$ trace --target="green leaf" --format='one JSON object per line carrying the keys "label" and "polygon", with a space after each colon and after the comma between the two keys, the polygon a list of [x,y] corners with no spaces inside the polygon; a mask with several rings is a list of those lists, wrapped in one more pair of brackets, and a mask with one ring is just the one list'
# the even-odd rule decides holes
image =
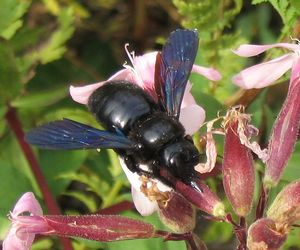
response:
{"label": "green leaf", "polygon": [[30,2],[29,1],[9,0],[1,0],[0,17],[0,36],[6,39],[10,39],[21,26],[22,26],[23,22],[23,21],[19,19],[22,17],[29,7],[30,6]]}
{"label": "green leaf", "polygon": [[285,167],[284,173],[282,179],[284,181],[290,182],[300,178],[300,170],[299,166],[300,158],[300,143],[298,142],[297,141],[294,152],[291,157],[287,164],[286,169]]}
{"label": "green leaf", "polygon": [[31,61],[41,61],[42,65],[58,59],[65,53],[66,49],[65,45],[66,41],[70,39],[74,31],[74,18],[72,8],[68,8],[64,9],[60,12],[59,18],[58,16],[59,28],[55,32],[51,34],[51,36],[48,41],[40,50],[36,51],[31,54]]}
{"label": "green leaf", "polygon": [[1,159],[0,164],[0,174],[1,178],[0,187],[0,197],[2,197],[0,204],[0,216],[2,217],[6,216],[9,211],[14,207],[14,205],[19,197],[24,193],[28,191],[32,190],[32,185],[31,187],[30,182],[26,176],[11,165],[10,166],[7,162],[3,162]]}
{"label": "green leaf", "polygon": [[214,224],[210,224],[208,228],[206,228],[201,237],[206,243],[210,243],[213,244],[217,242],[219,244],[228,242],[232,236],[232,225],[231,225],[228,223],[212,223]]}
{"label": "green leaf", "polygon": [[[68,172],[70,173],[63,174],[58,176],[59,179],[65,179],[75,181],[77,181],[86,185],[88,191],[91,191],[98,195],[100,197],[105,196],[110,190],[110,189],[106,182],[101,181],[99,177],[93,173],[88,174],[86,173],[80,173]],[[104,168],[106,167],[104,166],[103,166]]]}
{"label": "green leaf", "polygon": [[61,10],[58,19],[58,28],[54,32],[50,34],[47,40],[43,40],[43,44],[37,44],[35,48],[29,51],[29,52],[19,59],[19,66],[25,76],[26,76],[29,70],[38,63],[46,64],[50,62],[58,59],[62,57],[66,50],[66,43],[71,37],[74,31],[74,16],[73,11],[71,7]]}
{"label": "green leaf", "polygon": [[40,237],[42,238],[35,240],[32,246],[31,250],[41,250],[50,249],[54,249],[53,244],[53,240],[51,238],[47,237],[48,238],[44,238]]}
{"label": "green leaf", "polygon": [[40,165],[45,176],[48,181],[48,183],[52,192],[55,196],[58,195],[65,190],[65,189],[70,182],[70,180],[64,179],[59,179],[58,177],[63,174],[75,172],[79,169],[83,162],[86,158],[89,153],[85,150],[62,151],[40,150],[39,158],[40,160]]}
{"label": "green leaf", "polygon": [[252,0],[252,4],[255,4],[253,5],[258,4],[265,2],[268,2],[268,0]]}
{"label": "green leaf", "polygon": [[[282,35],[288,35],[294,27],[294,26],[297,21],[298,17],[297,12],[299,11],[294,7],[297,7],[297,3],[295,6],[292,1],[284,0],[270,0],[266,1],[258,0],[253,0],[251,4],[258,4],[264,2],[269,2],[279,14],[283,22],[284,26],[282,30]],[[299,2],[297,0],[293,2]],[[299,3],[298,6],[299,8]]]}
{"label": "green leaf", "polygon": [[7,106],[3,106],[1,107],[0,105],[0,137],[2,137],[2,135],[4,132],[7,125],[6,120],[5,121],[4,117],[7,111]]}
{"label": "green leaf", "polygon": [[25,191],[23,192],[33,190],[39,196],[40,192],[34,177],[30,169],[30,167],[16,139],[14,134],[8,130],[8,132],[1,138],[0,142],[0,162],[8,166],[16,171],[16,176],[19,175],[17,172],[19,172],[22,177],[21,179],[17,178],[11,180],[10,184],[13,188],[16,185],[20,185],[24,178],[31,184],[29,189],[22,190]]}
{"label": "green leaf", "polygon": [[96,121],[95,119],[90,112],[77,108],[76,109],[68,108],[60,108],[60,109],[53,111],[52,111],[45,115],[45,116],[42,121],[47,122],[55,120],[59,120],[63,118],[67,118],[70,119],[83,123],[87,124],[94,127],[99,127],[99,125]]}
{"label": "green leaf", "polygon": [[49,45],[43,48],[40,52],[40,58],[43,64],[44,64],[57,59],[61,57],[65,51],[66,50],[65,46],[64,46],[66,42],[72,35],[74,31],[74,27],[73,25],[74,19],[73,12],[72,8],[66,8],[68,9],[63,9],[60,13],[58,21],[60,26],[58,30],[53,33],[49,42]]}
{"label": "green leaf", "polygon": [[0,84],[1,88],[0,95],[0,103],[4,104],[17,96],[22,88],[20,80],[20,75],[17,67],[16,60],[16,59],[12,50],[7,41],[0,39]]}
{"label": "green leaf", "polygon": [[[2,215],[1,213],[0,218],[0,239],[4,239],[7,234],[9,228],[11,224],[7,217],[7,213],[6,215]],[[11,206],[10,211],[12,208]]]}
{"label": "green leaf", "polygon": [[282,250],[288,250],[295,249],[295,250],[300,248],[299,234],[299,230],[290,230],[289,234],[288,232],[288,237],[282,248]]}
{"label": "green leaf", "polygon": [[[89,171],[90,171],[99,176],[99,178],[100,178],[110,185],[113,183],[113,179],[112,174],[108,166],[112,165],[108,157],[108,152],[105,150],[100,150],[100,152],[91,152],[87,161],[87,165],[89,166]],[[101,165],[100,162],[100,158],[101,160]]]}
{"label": "green leaf", "polygon": [[12,101],[11,104],[13,107],[20,108],[27,108],[46,107],[52,105],[67,96],[68,96],[68,90],[66,86],[61,87],[53,89],[49,89],[41,91],[37,91],[18,98]]}
{"label": "green leaf", "polygon": [[62,195],[69,196],[74,198],[83,203],[89,210],[92,213],[96,212],[98,209],[97,203],[96,202],[94,198],[95,197],[90,196],[85,193],[84,193],[77,191],[66,191],[68,192],[63,192]]}
{"label": "green leaf", "polygon": [[291,0],[291,4],[295,9],[298,14],[300,14],[300,1],[298,0]]}
{"label": "green leaf", "polygon": [[231,32],[227,32],[227,29],[234,25],[234,19],[241,10],[243,3],[241,0],[230,1],[230,4],[221,0],[207,1],[189,0],[173,0],[173,4],[177,7],[178,11],[183,17],[182,25],[187,28],[195,28],[199,30],[200,44],[200,48],[197,55],[196,63],[208,67],[213,67],[221,71],[222,77],[221,81],[213,83],[209,83],[203,84],[202,92],[208,93],[213,96],[218,100],[223,101],[227,99],[231,94],[233,90],[232,85],[228,84],[232,75],[241,70],[242,66],[238,57],[231,52],[231,49],[239,45],[244,38],[240,36],[239,31]]}
{"label": "green leaf", "polygon": [[203,93],[200,89],[196,88],[193,88],[192,91],[194,97],[197,103],[198,104],[202,107],[203,107],[206,113],[206,121],[208,121],[214,119],[219,111],[223,110],[223,107],[221,103],[216,100],[213,96]]}

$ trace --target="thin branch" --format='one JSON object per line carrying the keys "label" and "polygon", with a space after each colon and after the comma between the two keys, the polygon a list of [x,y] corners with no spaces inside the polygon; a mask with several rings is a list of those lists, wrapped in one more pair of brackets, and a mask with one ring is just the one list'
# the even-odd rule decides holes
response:
{"label": "thin branch", "polygon": [[266,190],[262,182],[261,187],[261,191],[259,200],[257,205],[256,212],[256,220],[262,218],[264,214],[264,211],[266,207],[268,199],[268,196],[269,190]]}
{"label": "thin branch", "polygon": [[[10,128],[14,133],[19,144],[29,164],[37,182],[42,193],[49,214],[55,214],[57,215],[61,213],[58,207],[54,198],[51,193],[45,178],[42,172],[38,162],[31,148],[26,142],[24,138],[24,133],[19,119],[18,118],[16,110],[12,107],[8,107],[8,111],[6,114],[5,118]],[[60,238],[61,243],[65,250],[73,250],[70,240],[66,238]]]}
{"label": "thin branch", "polygon": [[156,232],[156,236],[163,237],[165,241],[180,241],[184,240],[189,246],[191,250],[199,250],[203,249],[203,246],[198,245],[194,239],[193,234],[192,232],[182,233],[183,234],[172,233],[160,230],[157,230]]}

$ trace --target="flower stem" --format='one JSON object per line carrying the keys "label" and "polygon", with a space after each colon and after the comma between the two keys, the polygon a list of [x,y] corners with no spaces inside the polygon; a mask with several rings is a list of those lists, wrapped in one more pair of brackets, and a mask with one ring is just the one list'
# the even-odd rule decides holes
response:
{"label": "flower stem", "polygon": [[238,225],[233,219],[231,215],[232,214],[227,214],[225,218],[228,223],[232,224],[234,233],[239,242],[239,244],[237,248],[237,250],[245,250],[247,249],[246,245],[247,239],[247,227],[245,217],[240,217],[239,216],[240,220]]}
{"label": "flower stem", "polygon": [[163,237],[165,241],[170,241],[168,240],[175,241],[179,241],[183,240],[189,245],[191,250],[200,250],[202,249],[200,245],[199,247],[198,245],[195,241],[193,235],[193,233],[191,232],[180,234],[172,233],[160,230],[157,230],[156,233],[157,236],[162,237]]}
{"label": "flower stem", "polygon": [[[5,116],[5,118],[10,128],[14,133],[19,144],[29,164],[37,182],[42,193],[49,214],[60,214],[60,211],[58,207],[54,198],[51,193],[45,178],[42,172],[38,162],[32,150],[23,137],[25,136],[19,119],[17,115],[16,109],[8,106],[8,110]],[[70,240],[66,238],[60,238],[62,244],[65,250],[73,250]]]}
{"label": "flower stem", "polygon": [[265,188],[263,183],[262,182],[260,197],[257,205],[256,212],[256,220],[261,218],[263,217],[264,211],[266,207],[268,198],[269,189],[267,189]]}

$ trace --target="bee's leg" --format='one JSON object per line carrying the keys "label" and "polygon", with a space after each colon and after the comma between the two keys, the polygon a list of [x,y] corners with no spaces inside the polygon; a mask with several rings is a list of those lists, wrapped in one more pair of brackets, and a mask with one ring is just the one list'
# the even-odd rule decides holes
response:
{"label": "bee's leg", "polygon": [[138,165],[133,157],[129,156],[126,156],[123,158],[126,165],[129,170],[134,173],[139,172],[139,168]]}
{"label": "bee's leg", "polygon": [[158,162],[159,161],[154,160],[151,165],[151,168],[154,176],[160,176],[160,166]]}
{"label": "bee's leg", "polygon": [[124,157],[124,161],[128,169],[132,172],[136,173],[140,175],[144,175],[148,177],[153,177],[153,173],[142,169],[138,166],[141,165],[137,162],[136,161],[133,157],[129,155],[128,157],[128,155]]}
{"label": "bee's leg", "polygon": [[160,181],[169,186],[173,186],[172,185],[168,179],[162,176],[160,172],[161,170],[161,166],[158,161],[154,160],[151,165],[152,173],[153,171],[153,176],[154,176],[160,180]]}

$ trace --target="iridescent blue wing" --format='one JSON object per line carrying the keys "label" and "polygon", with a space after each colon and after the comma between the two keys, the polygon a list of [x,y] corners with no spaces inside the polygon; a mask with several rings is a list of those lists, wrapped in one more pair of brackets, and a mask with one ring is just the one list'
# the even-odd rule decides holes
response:
{"label": "iridescent blue wing", "polygon": [[41,148],[50,149],[91,149],[102,148],[123,149],[132,148],[135,144],[121,133],[114,133],[97,129],[87,125],[72,120],[66,119],[62,120],[54,121],[36,128],[27,133],[25,139],[28,143],[37,146]]}
{"label": "iridescent blue wing", "polygon": [[194,63],[197,52],[199,40],[197,30],[181,30],[179,29],[171,33],[167,41],[162,50],[162,52],[157,54],[155,69],[155,88],[160,104],[168,114],[179,118],[181,104],[190,72]]}

